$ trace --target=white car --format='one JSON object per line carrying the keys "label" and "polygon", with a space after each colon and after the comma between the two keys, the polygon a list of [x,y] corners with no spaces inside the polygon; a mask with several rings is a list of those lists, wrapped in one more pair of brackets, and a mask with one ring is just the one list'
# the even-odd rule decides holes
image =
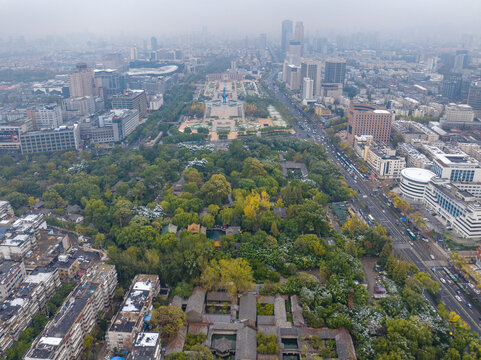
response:
{"label": "white car", "polygon": [[446,280],[445,279],[441,277],[440,280],[444,285],[446,282]]}
{"label": "white car", "polygon": [[459,297],[461,296],[455,295],[456,300],[460,302],[462,302],[462,299]]}

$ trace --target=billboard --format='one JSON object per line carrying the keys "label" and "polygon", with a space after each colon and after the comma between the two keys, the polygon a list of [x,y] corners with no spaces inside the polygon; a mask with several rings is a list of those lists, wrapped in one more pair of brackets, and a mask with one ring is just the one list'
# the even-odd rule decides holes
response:
{"label": "billboard", "polygon": [[7,127],[4,126],[0,127],[0,143],[15,143],[20,142],[20,128],[16,127]]}

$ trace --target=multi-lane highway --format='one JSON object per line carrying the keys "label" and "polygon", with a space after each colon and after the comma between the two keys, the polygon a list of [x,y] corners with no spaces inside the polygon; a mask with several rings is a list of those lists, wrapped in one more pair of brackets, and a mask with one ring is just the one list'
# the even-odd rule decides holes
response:
{"label": "multi-lane highway", "polygon": [[[314,123],[311,118],[300,109],[299,105],[274,83],[274,72],[266,80],[268,86],[275,96],[298,121],[293,126],[300,139],[314,141],[323,145],[331,161],[340,165],[343,170],[347,184],[357,192],[359,198],[353,202],[353,206],[358,210],[368,211],[380,225],[386,228],[393,240],[393,246],[395,253],[401,256],[404,260],[416,265],[420,271],[429,273],[433,279],[439,282],[440,286],[439,294],[442,302],[449,310],[458,313],[468,324],[473,330],[481,334],[481,316],[479,310],[473,307],[461,288],[450,277],[446,271],[448,263],[443,254],[434,243],[411,239],[407,234],[405,228],[400,222],[397,215],[368,184],[340,159],[337,153],[326,140],[326,135],[318,123]],[[430,298],[431,303],[435,305],[434,299]]]}

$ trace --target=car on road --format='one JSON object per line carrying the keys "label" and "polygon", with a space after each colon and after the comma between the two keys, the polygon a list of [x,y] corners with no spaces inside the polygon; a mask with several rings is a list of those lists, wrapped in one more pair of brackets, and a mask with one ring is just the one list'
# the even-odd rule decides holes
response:
{"label": "car on road", "polygon": [[455,299],[460,302],[462,302],[462,299],[459,297],[461,296],[455,295]]}
{"label": "car on road", "polygon": [[[414,246],[414,243],[412,241],[409,241],[409,243],[411,246]],[[432,270],[435,271],[435,270]],[[433,268],[434,269],[434,268]]]}
{"label": "car on road", "polygon": [[465,303],[468,308],[471,309],[472,309],[472,305],[468,302],[466,301]]}
{"label": "car on road", "polygon": [[440,277],[440,281],[444,284],[446,283],[446,280],[444,278]]}
{"label": "car on road", "polygon": [[461,291],[458,289],[457,288],[456,293],[459,295],[461,295]]}

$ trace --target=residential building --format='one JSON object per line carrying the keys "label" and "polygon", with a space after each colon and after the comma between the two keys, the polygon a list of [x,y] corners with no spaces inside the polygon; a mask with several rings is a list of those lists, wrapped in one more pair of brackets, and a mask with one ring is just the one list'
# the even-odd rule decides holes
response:
{"label": "residential building", "polygon": [[139,113],[137,110],[117,109],[98,116],[98,122],[99,126],[98,129],[94,128],[91,129],[92,133],[92,142],[96,143],[115,142],[122,141],[136,129],[139,124]]}
{"label": "residential building", "polygon": [[137,110],[141,117],[145,115],[147,111],[148,106],[147,105],[147,101],[146,92],[142,90],[129,90],[120,95],[114,95],[112,98],[112,109],[124,109]]}
{"label": "residential building", "polygon": [[76,71],[72,72],[69,76],[69,88],[71,97],[77,97],[94,96],[94,71],[90,68],[84,63],[80,63],[76,65]]}
{"label": "residential building", "polygon": [[325,62],[324,77],[323,83],[333,83],[344,84],[346,69],[346,61],[343,59],[330,59]]}
{"label": "residential building", "polygon": [[108,330],[106,336],[107,347],[110,349],[116,348],[131,351],[137,335],[142,329],[144,321],[144,317],[151,311],[153,298],[158,294],[160,287],[159,279],[157,275],[152,275],[140,274],[135,277],[129,290],[125,297],[120,309],[113,319],[111,325]]}
{"label": "residential building", "polygon": [[17,288],[19,284],[23,282],[26,276],[26,272],[24,264],[22,261],[8,261],[3,261],[0,265],[0,300],[4,300]]}
{"label": "residential building", "polygon": [[140,332],[137,336],[131,353],[127,360],[161,360],[161,341],[159,333],[149,332]]}
{"label": "residential building", "polygon": [[395,118],[394,114],[384,108],[378,107],[372,104],[358,103],[351,102],[348,111],[348,118],[347,137],[348,143],[353,145],[355,135],[372,135],[374,140],[386,143],[390,143],[391,125]]}
{"label": "residential building", "polygon": [[67,113],[73,113],[76,115],[88,115],[96,112],[94,97],[89,96],[85,96],[87,97],[83,97],[73,98],[71,97],[63,101],[65,109],[66,109]]}
{"label": "residential building", "polygon": [[414,121],[408,120],[397,120],[392,122],[392,137],[398,136],[402,137],[403,141],[407,143],[412,143],[413,140],[417,140],[422,142],[431,143],[439,140],[439,135],[431,129],[424,125],[420,123]]}
{"label": "residential building", "polygon": [[74,280],[78,275],[80,267],[80,263],[79,259],[69,256],[69,254],[60,254],[54,263],[53,266],[58,269],[59,277],[62,282],[69,282]]}
{"label": "residential building", "polygon": [[407,167],[419,168],[426,169],[431,169],[433,165],[433,162],[423,154],[416,149],[412,144],[408,143],[400,143],[397,148],[400,154],[406,156],[406,163]]}
{"label": "residential building", "polygon": [[470,85],[467,103],[473,110],[476,118],[481,118],[481,82],[476,82]]}
{"label": "residential building", "polygon": [[31,119],[34,130],[45,129],[50,129],[57,128],[63,124],[62,111],[60,107],[56,104],[50,104],[32,109],[27,109],[27,117]]}
{"label": "residential building", "polygon": [[24,133],[20,135],[21,149],[23,154],[42,152],[49,152],[71,150],[78,150],[80,146],[80,130],[78,125],[76,124],[70,127],[64,126],[51,130],[46,130]]}
{"label": "residential building", "polygon": [[[64,303],[59,309],[53,320],[48,323],[46,328],[34,342],[24,358],[26,360],[44,360],[77,359],[83,349],[83,340],[86,334],[90,333],[94,327],[98,318],[98,313],[107,309],[105,304],[110,302],[106,300],[107,292],[103,291],[108,281],[112,281],[112,277],[103,273],[91,278],[87,278],[79,284],[67,298]],[[114,268],[113,265],[106,265],[107,274],[110,274]]]}

